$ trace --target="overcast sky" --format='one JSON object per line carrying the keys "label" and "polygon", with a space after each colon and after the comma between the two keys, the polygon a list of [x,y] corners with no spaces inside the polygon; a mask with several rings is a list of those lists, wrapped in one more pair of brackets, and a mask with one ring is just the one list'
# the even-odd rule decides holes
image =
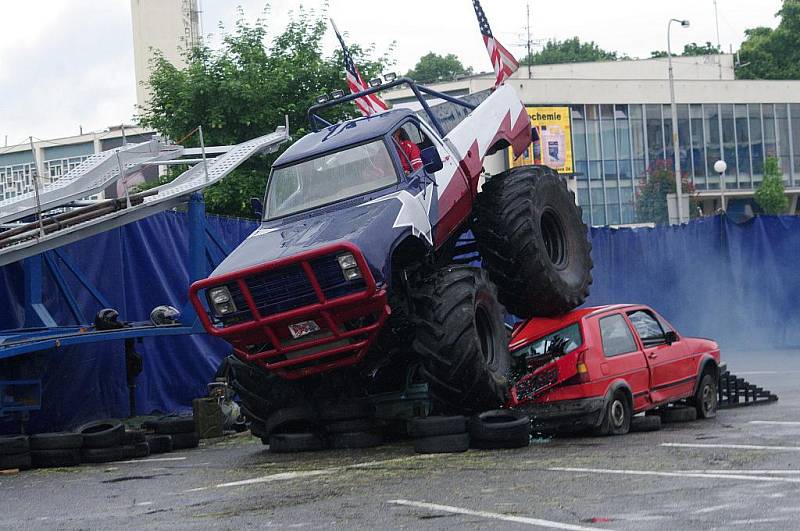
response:
{"label": "overcast sky", "polygon": [[[0,145],[17,143],[31,135],[44,139],[77,134],[81,124],[85,132],[132,120],[136,100],[129,0],[0,0]],[[596,41],[602,48],[635,57],[648,57],[651,50],[666,49],[666,25],[669,18],[687,18],[692,22],[689,29],[673,28],[673,48],[679,50],[688,42],[716,41],[713,0],[676,0],[657,2],[650,0],[561,0],[555,1],[531,0],[532,39],[565,39],[576,35],[587,41]],[[425,52],[454,53],[477,71],[487,71],[490,65],[479,34],[470,0],[329,0],[329,13],[350,42],[366,45],[374,43],[378,52],[386,51],[394,40],[397,73],[408,71]],[[273,35],[282,31],[291,10],[301,5],[319,9],[324,0],[201,0],[203,30],[213,44],[219,42],[219,22],[231,27],[236,16],[235,7],[240,4],[250,20],[261,16],[267,2],[272,5],[268,17]],[[747,27],[776,26],[781,0],[718,0],[720,40],[725,51],[738,48]],[[519,57],[524,55],[526,0],[485,0],[481,1],[496,37]],[[325,49],[331,51],[336,44],[331,32],[325,40]]]}

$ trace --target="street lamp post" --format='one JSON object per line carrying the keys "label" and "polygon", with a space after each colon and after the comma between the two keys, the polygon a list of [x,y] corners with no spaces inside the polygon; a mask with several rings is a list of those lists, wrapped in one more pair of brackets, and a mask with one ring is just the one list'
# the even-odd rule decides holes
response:
{"label": "street lamp post", "polygon": [[681,168],[680,165],[680,151],[678,131],[677,108],[675,98],[674,79],[670,35],[671,26],[672,22],[679,22],[684,29],[690,25],[689,20],[670,19],[668,26],[668,33],[667,37],[669,82],[671,109],[672,130],[674,169],[676,184],[676,191],[677,209],[679,224],[684,221],[682,198]]}
{"label": "street lamp post", "polygon": [[720,202],[722,211],[726,211],[727,206],[725,194],[726,187],[725,178],[725,173],[727,169],[727,163],[723,160],[719,160],[714,163],[714,169],[720,176]]}

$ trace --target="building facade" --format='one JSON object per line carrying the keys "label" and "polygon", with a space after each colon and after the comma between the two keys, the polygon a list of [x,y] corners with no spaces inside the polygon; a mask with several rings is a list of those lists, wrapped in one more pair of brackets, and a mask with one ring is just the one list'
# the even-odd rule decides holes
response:
{"label": "building facade", "polygon": [[[514,84],[527,107],[558,107],[568,109],[573,172],[568,175],[584,214],[585,221],[594,225],[614,225],[636,223],[636,193],[652,169],[661,166],[673,169],[672,123],[666,59],[533,66],[530,79],[526,68],[522,67],[508,83]],[[681,169],[702,215],[709,215],[721,208],[729,211],[753,205],[754,192],[763,178],[764,159],[776,156],[782,171],[792,213],[796,212],[800,185],[800,81],[735,81],[733,55],[714,56],[675,58],[675,86]],[[493,75],[480,75],[432,86],[440,91],[456,95],[476,92],[493,86]],[[405,89],[385,93],[386,99],[398,105],[414,106],[412,95]],[[727,171],[722,177],[714,171],[714,162],[726,161]]]}

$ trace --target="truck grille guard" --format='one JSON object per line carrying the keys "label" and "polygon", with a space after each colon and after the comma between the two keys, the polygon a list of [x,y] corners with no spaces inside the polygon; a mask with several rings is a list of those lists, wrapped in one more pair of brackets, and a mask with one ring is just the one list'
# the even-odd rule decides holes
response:
{"label": "truck grille guard", "polygon": [[[204,327],[210,335],[224,339],[233,345],[235,354],[242,359],[254,362],[286,379],[296,379],[357,363],[363,359],[390,313],[385,289],[378,287],[359,248],[348,242],[342,242],[255,266],[195,282],[190,288],[190,299]],[[298,305],[288,310],[265,314],[253,294],[254,284],[263,285],[264,275],[293,271],[296,279],[298,265],[313,290],[312,303],[307,296],[295,296]],[[350,252],[354,257],[363,280],[354,284],[353,290],[343,294],[339,288],[330,296],[331,290],[322,285],[318,277],[320,260]],[[244,317],[244,321],[226,325],[218,319],[212,317],[205,303],[205,291],[218,286],[227,286],[236,299],[243,300],[247,308],[238,313]],[[321,330],[297,338],[291,337],[288,326],[306,321],[314,321]]]}

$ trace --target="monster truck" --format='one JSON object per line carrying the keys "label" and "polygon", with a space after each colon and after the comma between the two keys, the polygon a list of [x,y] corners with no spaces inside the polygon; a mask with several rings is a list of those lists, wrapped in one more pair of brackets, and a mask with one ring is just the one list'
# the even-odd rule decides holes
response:
{"label": "monster truck", "polygon": [[[508,398],[509,357],[503,305],[519,317],[562,314],[584,302],[591,279],[590,246],[580,212],[563,178],[549,168],[538,166],[517,167],[491,176],[484,175],[484,159],[495,153],[502,157],[509,146],[517,157],[531,146],[532,130],[526,110],[511,85],[500,85],[479,103],[442,94],[401,77],[382,86],[315,105],[308,112],[313,131],[295,142],[275,161],[268,180],[261,224],[209,277],[190,286],[191,299],[208,333],[226,340],[233,346],[231,379],[242,400],[243,410],[263,436],[269,429],[269,415],[286,406],[313,406],[321,399],[363,395],[378,382],[396,382],[412,364],[428,384],[431,397],[441,412],[469,412],[502,405]],[[422,110],[396,109],[331,125],[319,115],[328,108],[401,85],[411,88]],[[472,248],[480,253],[481,268],[458,263],[457,255],[465,250],[458,240],[472,230]],[[410,160],[399,142],[410,141],[418,147],[420,161]],[[430,107],[422,93],[444,100],[449,109]]]}

